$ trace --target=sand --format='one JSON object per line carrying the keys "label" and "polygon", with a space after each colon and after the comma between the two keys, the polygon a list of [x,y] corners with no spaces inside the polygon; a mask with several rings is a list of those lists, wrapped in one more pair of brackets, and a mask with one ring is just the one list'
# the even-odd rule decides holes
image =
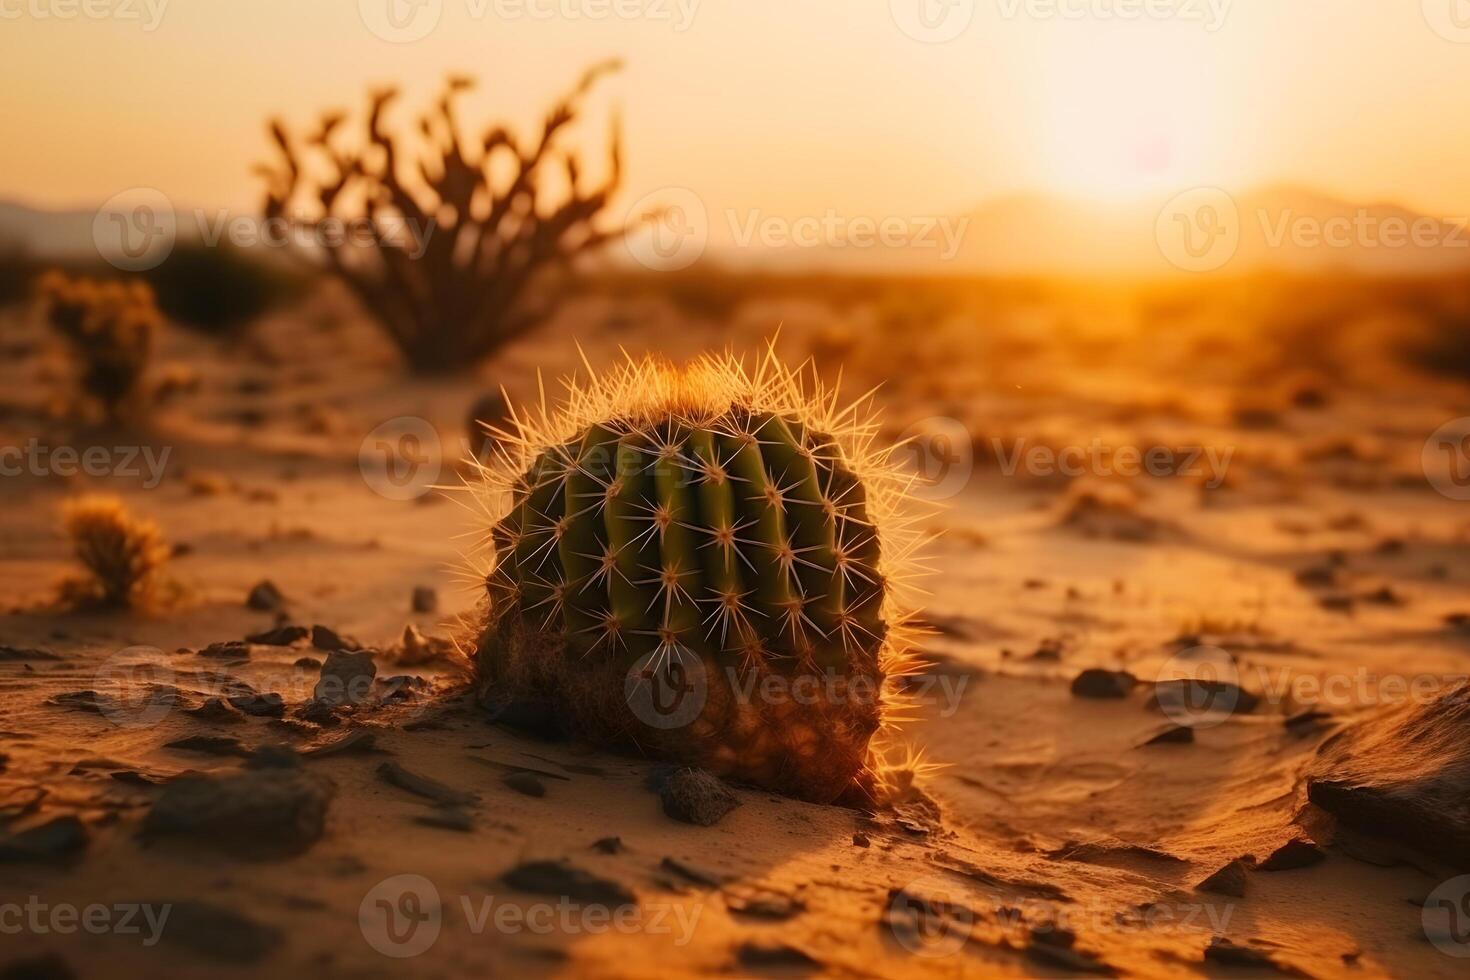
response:
{"label": "sand", "polygon": [[[144,434],[82,433],[46,410],[57,389],[42,346],[20,348],[0,369],[5,443],[167,447],[163,480],[25,473],[0,480],[0,645],[0,803],[11,834],[56,820],[41,859],[0,862],[0,904],[38,905],[41,924],[6,931],[0,967],[50,955],[79,976],[202,976],[263,971],[282,976],[481,975],[1183,976],[1237,971],[1316,976],[1461,976],[1463,945],[1425,935],[1423,902],[1461,868],[1372,839],[1333,833],[1305,803],[1304,777],[1321,742],[1353,720],[1385,710],[1384,678],[1463,674],[1470,635],[1445,618],[1466,608],[1465,505],[1432,490],[1419,465],[1423,438],[1463,406],[1463,390],[1424,378],[1335,379],[1323,408],[1278,402],[1252,416],[1240,402],[1285,382],[1284,365],[1228,376],[1171,372],[1204,328],[1186,324],[1152,339],[1110,321],[1137,310],[1109,295],[974,306],[904,344],[882,349],[839,326],[865,314],[811,298],[750,301],[724,323],[650,297],[580,298],[543,335],[509,349],[472,378],[408,379],[354,310],[329,288],[270,318],[253,338],[222,345],[170,330],[161,358],[198,373],[200,388],[158,411]],[[937,415],[966,426],[975,468],[930,518],[927,668],[908,683],[918,709],[903,738],[933,764],[895,806],[869,812],[807,804],[736,786],[737,807],[708,827],[671,819],[656,792],[657,762],[525,735],[485,720],[452,657],[397,666],[389,653],[407,625],[446,638],[479,598],[461,569],[474,518],[453,492],[390,500],[358,449],[375,426],[406,415],[429,420],[444,440],[442,484],[458,481],[465,407],[497,383],[521,398],[577,363],[576,335],[595,364],[623,346],[681,357],[728,342],[751,348],[780,321],[784,354],[829,350],[849,362],[850,391],[877,379],[890,437]],[[56,524],[58,502],[85,489],[116,493],[185,548],[168,566],[178,595],[152,614],[50,609],[56,581],[74,570]],[[321,729],[292,718],[320,677],[311,641],[207,650],[281,622],[325,625],[378,651],[372,697],[343,724]],[[1132,478],[1003,470],[1015,444],[1087,447],[1096,434],[1112,445],[1233,448],[1222,485],[1209,473]],[[289,827],[166,831],[156,811],[187,769],[282,797]],[[1154,707],[1156,684],[1202,657],[1225,656],[1260,704],[1227,717]],[[95,711],[79,691],[115,692],[118,676],[156,681],[162,702]],[[230,711],[190,714],[208,698],[248,691],[280,693],[284,718]],[[247,593],[266,579],[285,597],[281,612],[247,608]],[[97,934],[49,915],[96,905]],[[1128,672],[1136,684],[1099,674],[1080,697],[1072,682],[1087,667]],[[8,335],[39,338],[23,313],[5,312]],[[307,755],[295,762],[250,754],[277,742]],[[439,608],[413,612],[415,587],[433,588]],[[1329,677],[1348,692],[1318,699],[1306,687]],[[1080,343],[1068,315],[1098,326]],[[145,911],[171,912],[153,931]],[[1062,357],[1047,337],[1074,340]]]}

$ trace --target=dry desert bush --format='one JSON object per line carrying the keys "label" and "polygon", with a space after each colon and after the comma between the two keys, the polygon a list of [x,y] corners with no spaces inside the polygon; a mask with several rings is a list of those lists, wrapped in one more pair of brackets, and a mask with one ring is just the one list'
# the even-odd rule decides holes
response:
{"label": "dry desert bush", "polygon": [[67,501],[63,506],[62,523],[76,558],[86,570],[85,576],[66,580],[62,586],[62,601],[71,606],[93,606],[109,608],[146,608],[157,598],[160,574],[171,553],[156,523],[133,516],[117,497],[90,495]]}
{"label": "dry desert bush", "polygon": [[257,169],[267,181],[265,216],[311,232],[311,249],[350,287],[418,372],[460,371],[548,318],[558,297],[533,291],[544,273],[563,268],[623,233],[601,228],[598,220],[621,182],[621,151],[616,126],[610,139],[608,172],[602,182],[589,187],[577,154],[559,145],[585,94],[600,77],[619,66],[612,61],[589,68],[569,95],[553,106],[536,137],[525,142],[502,124],[470,136],[456,111],[456,98],[473,84],[469,78],[451,75],[435,104],[419,118],[416,130],[393,132],[386,115],[398,92],[391,88],[372,92],[363,135],[345,136],[345,113],[327,112],[313,132],[297,138],[278,120],[270,126],[281,159]]}
{"label": "dry desert bush", "polygon": [[54,270],[41,276],[36,287],[49,324],[65,339],[75,365],[78,385],[84,398],[94,404],[108,423],[116,424],[132,420],[146,409],[147,395],[144,380],[161,320],[150,288],[142,282],[99,281],[84,277],[73,277]]}

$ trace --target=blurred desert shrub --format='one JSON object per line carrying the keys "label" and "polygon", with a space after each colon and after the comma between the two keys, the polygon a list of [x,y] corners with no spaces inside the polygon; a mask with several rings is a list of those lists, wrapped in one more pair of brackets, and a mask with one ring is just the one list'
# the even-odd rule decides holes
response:
{"label": "blurred desert shrub", "polygon": [[200,242],[178,243],[161,264],[144,275],[152,288],[159,308],[170,320],[208,334],[228,333],[248,324],[278,306],[300,295],[307,278],[299,271],[254,255],[227,243],[210,246]]}
{"label": "blurred desert shrub", "polygon": [[161,573],[170,553],[156,522],[133,516],[118,497],[91,495],[69,500],[63,505],[62,524],[76,558],[86,571],[83,576],[66,580],[62,585],[62,600],[70,605],[116,608],[146,608],[157,597]]}
{"label": "blurred desert shrub", "polygon": [[99,409],[106,423],[117,424],[133,421],[146,410],[148,398],[144,380],[161,320],[150,287],[140,280],[122,281],[100,281],[50,270],[37,280],[37,293],[48,323],[65,339],[74,364],[81,394]]}
{"label": "blurred desert shrub", "polygon": [[568,95],[551,108],[538,134],[523,141],[506,125],[488,126],[469,135],[456,110],[457,97],[474,83],[466,77],[451,76],[437,101],[410,126],[390,128],[386,115],[398,92],[391,88],[372,93],[361,135],[348,136],[345,113],[327,112],[313,131],[295,137],[277,120],[270,127],[281,158],[257,169],[267,182],[264,217],[317,233],[308,255],[348,285],[417,372],[461,371],[547,320],[564,296],[563,288],[548,288],[550,273],[571,273],[575,260],[622,236],[624,229],[603,227],[602,217],[622,180],[622,157],[616,125],[610,139],[606,172],[601,182],[587,182],[579,155],[561,145],[565,130],[576,118],[581,99],[601,76],[619,67],[614,61],[589,68]]}
{"label": "blurred desert shrub", "polygon": [[25,249],[13,246],[0,247],[0,308],[26,300],[31,294],[35,277],[39,274],[38,265]]}

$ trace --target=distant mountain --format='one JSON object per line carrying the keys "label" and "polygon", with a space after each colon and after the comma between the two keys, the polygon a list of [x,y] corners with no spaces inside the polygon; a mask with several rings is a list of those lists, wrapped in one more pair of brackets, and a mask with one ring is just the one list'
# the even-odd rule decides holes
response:
{"label": "distant mountain", "polygon": [[85,256],[97,257],[92,235],[92,226],[95,212],[91,210],[51,211],[33,208],[16,202],[0,200],[0,251],[21,248],[40,258],[73,258]]}
{"label": "distant mountain", "polygon": [[[751,249],[712,246],[712,250],[736,263],[762,266],[967,274],[1034,274],[1152,276],[1206,272],[1237,274],[1260,270],[1311,272],[1338,270],[1376,276],[1431,275],[1470,270],[1470,231],[1463,220],[1433,218],[1393,204],[1358,205],[1302,188],[1275,186],[1236,195],[1205,191],[1119,203],[1103,203],[1037,194],[1016,195],[992,200],[963,215],[941,217],[926,231],[926,221],[908,221],[912,243],[900,246],[783,248],[760,254]],[[958,243],[945,258],[946,241]]]}
{"label": "distant mountain", "polygon": [[[753,212],[710,213],[708,256],[735,267],[937,274],[1151,276],[1206,272],[1237,274],[1261,270],[1316,272],[1336,270],[1376,276],[1431,275],[1470,271],[1470,232],[1461,220],[1430,217],[1391,203],[1356,204],[1300,187],[1279,185],[1234,195],[1205,190],[1114,204],[1039,194],[1023,194],[994,199],[969,212],[921,219],[899,216],[898,236],[884,245],[874,231],[882,215],[807,217],[805,226]],[[40,258],[96,257],[90,210],[49,211],[0,200],[0,249],[21,245]],[[180,219],[181,237],[196,223]],[[804,244],[780,244],[792,237]]]}

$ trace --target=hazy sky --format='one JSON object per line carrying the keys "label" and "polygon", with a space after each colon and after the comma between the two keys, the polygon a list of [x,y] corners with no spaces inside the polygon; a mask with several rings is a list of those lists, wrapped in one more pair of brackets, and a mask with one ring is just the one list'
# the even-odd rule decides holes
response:
{"label": "hazy sky", "polygon": [[[629,68],[604,88],[583,126],[599,157],[610,106],[622,106],[628,146],[628,200],[669,185],[693,188],[709,206],[791,214],[925,214],[954,212],[993,196],[1029,189],[1108,198],[1212,183],[1235,189],[1266,181],[1302,182],[1357,199],[1394,199],[1442,215],[1470,213],[1470,0],[747,0],[415,0],[281,0],[0,0],[0,195],[48,205],[87,205],[136,186],[156,187],[180,203],[254,207],[259,193],[248,166],[269,153],[262,122],[273,113],[303,124],[326,106],[358,107],[367,84],[400,81],[422,96],[450,69],[480,76],[474,107],[528,125],[589,61],[621,54]],[[391,1],[406,32],[429,31],[409,44],[383,40]]]}

